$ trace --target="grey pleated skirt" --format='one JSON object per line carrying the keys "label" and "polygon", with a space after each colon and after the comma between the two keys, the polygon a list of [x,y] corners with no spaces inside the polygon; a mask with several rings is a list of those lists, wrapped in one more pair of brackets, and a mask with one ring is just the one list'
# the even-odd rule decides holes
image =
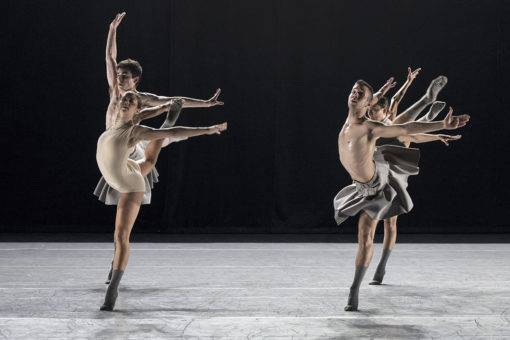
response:
{"label": "grey pleated skirt", "polygon": [[[94,195],[98,197],[98,201],[99,200],[107,205],[117,205],[119,200],[120,194],[117,190],[113,189],[105,180],[104,177],[101,177],[94,191]],[[150,204],[151,200],[151,195],[154,184],[158,182],[159,174],[155,167],[154,167],[146,177],[144,178],[145,182],[145,192],[142,200],[142,204]],[[133,152],[129,157],[131,159],[135,161],[139,161],[145,159],[145,149],[149,141],[142,141],[137,143]]]}
{"label": "grey pleated skirt", "polygon": [[381,220],[409,212],[413,206],[413,202],[407,190],[408,183],[407,182],[409,175],[418,175],[419,171],[418,163],[420,156],[419,149],[402,147],[391,145],[382,145],[377,147],[374,153],[375,173],[372,179],[366,183],[362,183],[355,181],[350,185],[342,189],[335,197],[333,202],[335,213],[335,219],[338,225],[339,225],[349,217],[354,216],[362,211],[366,212],[373,220]]}

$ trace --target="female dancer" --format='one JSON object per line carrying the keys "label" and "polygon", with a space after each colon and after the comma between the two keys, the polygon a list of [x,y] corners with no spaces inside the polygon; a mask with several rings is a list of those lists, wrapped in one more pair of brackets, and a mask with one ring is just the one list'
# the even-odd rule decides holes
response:
{"label": "female dancer", "polygon": [[145,190],[145,183],[144,178],[154,166],[158,156],[160,148],[146,148],[146,155],[151,161],[144,160],[136,162],[128,158],[136,144],[141,140],[163,140],[169,138],[186,138],[208,134],[219,134],[227,129],[227,123],[206,127],[176,127],[156,129],[145,126],[139,125],[142,120],[154,117],[166,111],[172,106],[182,106],[182,101],[174,100],[162,105],[140,110],[142,103],[140,96],[129,90],[121,98],[118,112],[115,123],[100,136],[98,141],[96,158],[100,171],[110,186],[120,192],[119,200],[117,207],[114,238],[115,242],[115,251],[112,275],[101,310],[112,311],[118,294],[118,286],[128,262],[130,246],[129,237],[140,207]]}
{"label": "female dancer", "polygon": [[[417,121],[432,121],[442,110],[447,104],[441,101],[435,101],[438,95],[447,82],[446,76],[440,76],[434,79],[429,86],[424,96],[401,114],[397,116],[398,105],[399,105],[409,87],[421,70],[421,67],[413,71],[408,67],[408,75],[405,83],[391,99],[391,104],[388,104],[388,100],[383,96],[372,106],[368,113],[370,119],[388,124],[401,124],[416,120],[418,116],[428,105],[432,104],[429,111],[421,118]],[[384,277],[386,264],[396,242],[397,228],[397,221],[398,215],[390,218],[384,219],[384,232],[383,247],[380,261],[377,267],[370,285],[380,285]],[[378,138],[376,145],[390,144],[408,147],[412,143],[422,143],[434,141],[442,141],[447,147],[449,141],[461,139],[460,135],[453,136],[441,134],[418,134],[409,136],[403,136],[396,138]]]}

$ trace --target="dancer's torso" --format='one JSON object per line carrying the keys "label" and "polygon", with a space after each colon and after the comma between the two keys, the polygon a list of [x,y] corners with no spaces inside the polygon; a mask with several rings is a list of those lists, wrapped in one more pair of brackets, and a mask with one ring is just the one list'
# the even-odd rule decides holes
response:
{"label": "dancer's torso", "polygon": [[96,157],[99,168],[102,174],[109,185],[120,192],[136,192],[145,190],[145,184],[138,164],[132,160],[128,159],[129,155],[133,152],[134,147],[128,147],[132,138],[131,134],[133,129],[136,125],[130,120],[126,121],[119,118],[113,125],[100,136],[98,140]]}
{"label": "dancer's torso", "polygon": [[374,174],[375,168],[373,161],[373,156],[375,149],[375,142],[369,133],[366,123],[357,124],[353,124],[346,121],[339,134],[338,139],[338,146],[340,161],[353,180],[364,183],[370,181]]}

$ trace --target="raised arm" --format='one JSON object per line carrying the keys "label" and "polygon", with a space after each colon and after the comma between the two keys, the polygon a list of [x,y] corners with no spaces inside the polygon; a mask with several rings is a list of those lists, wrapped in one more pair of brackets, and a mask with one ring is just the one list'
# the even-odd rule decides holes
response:
{"label": "raised arm", "polygon": [[394,120],[397,114],[398,106],[403,98],[407,90],[411,84],[417,76],[421,70],[421,68],[415,69],[417,70],[412,71],[410,67],[408,67],[408,74],[406,82],[404,84],[391,99],[389,111],[389,120],[392,121]]}
{"label": "raised arm", "polygon": [[124,12],[117,15],[110,25],[107,40],[105,57],[106,59],[106,66],[107,76],[110,92],[117,86],[117,73],[116,68],[117,64],[116,61],[117,55],[116,34],[117,28],[122,20],[126,13]]}
{"label": "raised arm", "polygon": [[380,97],[385,95],[390,89],[396,86],[396,82],[394,82],[394,77],[390,77],[387,81],[381,88],[380,90],[373,94],[372,103],[371,101],[371,106],[375,105],[379,101]]}
{"label": "raised arm", "polygon": [[140,140],[151,140],[169,138],[186,138],[198,136],[203,135],[219,134],[227,129],[227,122],[221,124],[208,127],[174,127],[166,129],[155,129],[150,127],[144,126],[136,126],[133,130],[132,134],[135,139]]}
{"label": "raised arm", "polygon": [[217,100],[220,94],[221,89],[217,89],[216,93],[208,100],[204,100],[185,97],[172,97],[160,96],[149,93],[139,93],[142,98],[143,102],[145,106],[153,106],[163,104],[171,100],[181,99],[183,108],[204,107],[209,107],[219,105],[223,105],[224,103]]}
{"label": "raised arm", "polygon": [[470,118],[469,115],[452,116],[453,110],[451,107],[447,115],[443,121],[431,122],[412,122],[401,124],[387,125],[377,122],[371,122],[373,125],[371,131],[373,137],[382,137],[389,138],[436,131],[445,129],[450,130],[456,129],[466,125]]}

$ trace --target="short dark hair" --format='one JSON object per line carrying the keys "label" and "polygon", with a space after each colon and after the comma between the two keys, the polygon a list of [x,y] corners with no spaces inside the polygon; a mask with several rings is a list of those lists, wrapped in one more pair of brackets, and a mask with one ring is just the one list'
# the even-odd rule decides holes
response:
{"label": "short dark hair", "polygon": [[129,70],[131,73],[133,78],[138,77],[139,77],[138,83],[140,82],[143,70],[139,62],[135,60],[131,59],[125,59],[127,60],[123,60],[117,64],[117,69],[122,68]]}
{"label": "short dark hair", "polygon": [[375,104],[381,106],[381,108],[387,108],[389,107],[389,103],[388,99],[384,96],[381,96],[377,103]]}
{"label": "short dark hair", "polygon": [[367,88],[368,88],[369,92],[369,101],[371,101],[373,97],[373,93],[374,93],[372,86],[365,81],[361,79],[360,79],[355,82],[355,85],[363,86]]}

